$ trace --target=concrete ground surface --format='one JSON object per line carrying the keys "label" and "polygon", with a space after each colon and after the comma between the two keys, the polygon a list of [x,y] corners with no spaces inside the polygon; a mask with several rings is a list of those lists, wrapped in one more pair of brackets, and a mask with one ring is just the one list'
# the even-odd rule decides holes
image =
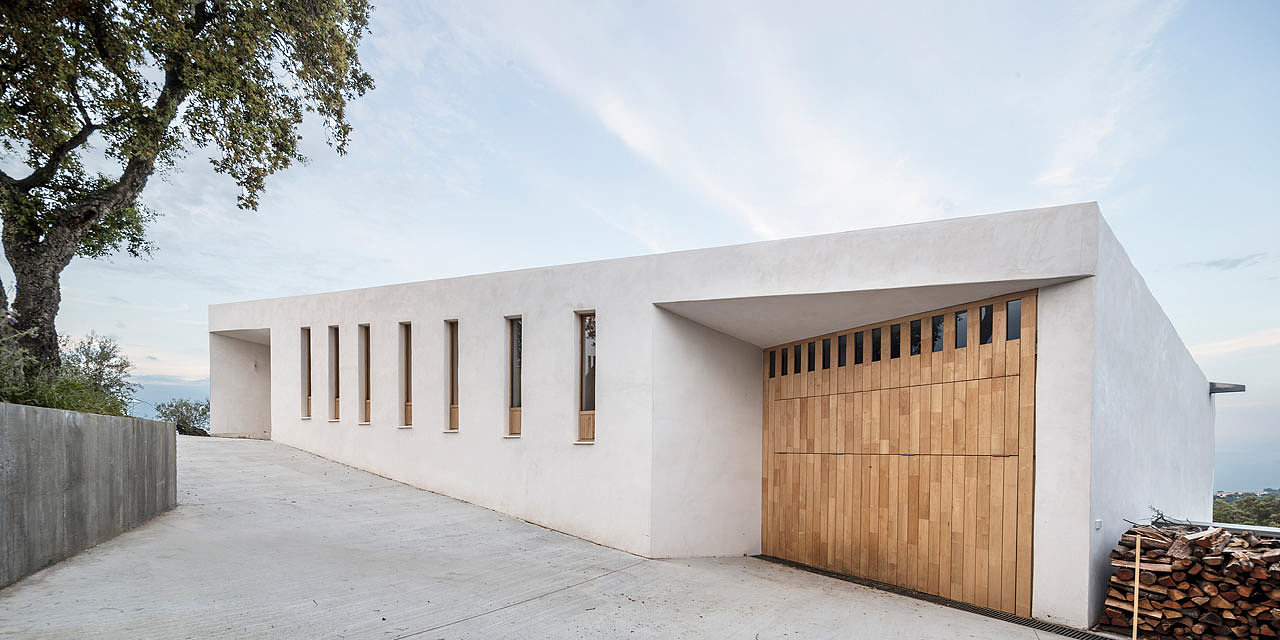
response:
{"label": "concrete ground surface", "polygon": [[372,475],[271,442],[180,437],[178,445],[179,507],[127,533],[0,590],[0,637],[11,638],[704,638],[1058,638],[1051,634],[747,557],[654,561],[600,546],[479,507]]}

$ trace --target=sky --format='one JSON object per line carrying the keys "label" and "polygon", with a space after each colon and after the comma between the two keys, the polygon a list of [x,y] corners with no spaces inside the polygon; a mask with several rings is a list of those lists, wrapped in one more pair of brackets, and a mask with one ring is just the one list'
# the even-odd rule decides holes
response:
{"label": "sky", "polygon": [[333,153],[315,121],[303,125],[303,147],[311,161],[270,178],[257,213],[235,208],[236,186],[194,152],[169,176],[151,181],[143,200],[162,215],[151,231],[158,250],[151,259],[75,260],[64,273],[60,332],[106,334],[120,340],[142,385],[139,416],[160,400],[208,396],[207,305],[223,302],[344,289],[1097,200],[1104,215],[1210,380],[1247,384],[1247,393],[1217,396],[1217,489],[1280,487],[1280,132],[1280,3],[1272,2],[768,2],[424,2],[381,0],[360,53],[378,88],[349,109],[355,131],[346,156]]}

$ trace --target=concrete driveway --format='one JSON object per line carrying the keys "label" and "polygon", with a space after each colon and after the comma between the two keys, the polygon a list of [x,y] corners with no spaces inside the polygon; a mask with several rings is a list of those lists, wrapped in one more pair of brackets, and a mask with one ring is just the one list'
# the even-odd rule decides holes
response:
{"label": "concrete driveway", "polygon": [[0,591],[0,638],[595,638],[599,637],[664,638],[1049,638],[1058,636],[750,558],[649,560],[600,546],[459,501],[417,489],[270,442],[179,437],[179,508],[118,537]]}

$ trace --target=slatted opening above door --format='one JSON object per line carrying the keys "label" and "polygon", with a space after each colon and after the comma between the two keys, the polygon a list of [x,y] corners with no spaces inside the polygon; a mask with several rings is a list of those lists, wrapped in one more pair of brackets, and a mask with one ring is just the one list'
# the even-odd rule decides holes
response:
{"label": "slatted opening above door", "polygon": [[1029,292],[985,300],[790,343],[765,350],[764,376],[762,536],[764,554],[832,571],[863,577],[1023,616],[1030,616],[1033,476],[1036,293]]}

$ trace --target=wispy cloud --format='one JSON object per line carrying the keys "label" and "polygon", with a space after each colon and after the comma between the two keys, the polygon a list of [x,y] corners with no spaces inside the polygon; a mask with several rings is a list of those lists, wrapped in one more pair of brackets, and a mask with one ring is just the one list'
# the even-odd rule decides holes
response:
{"label": "wispy cloud", "polygon": [[1156,48],[1158,35],[1182,10],[1183,2],[1156,3],[1128,2],[1102,6],[1091,40],[1075,50],[1078,60],[1074,70],[1088,76],[1081,78],[1065,78],[1063,86],[1076,93],[1062,97],[1066,104],[1076,112],[1074,121],[1064,122],[1047,168],[1036,178],[1036,184],[1063,194],[1096,193],[1110,185],[1124,166],[1137,155],[1152,150],[1160,131],[1152,135],[1151,128],[1160,126],[1150,107],[1155,99],[1160,70]]}
{"label": "wispy cloud", "polygon": [[[887,152],[859,133],[863,123],[839,107],[828,80],[796,72],[796,66],[812,63],[805,25],[788,24],[766,6],[651,7],[622,11],[613,5],[560,14],[531,7],[524,11],[507,5],[489,12],[470,4],[456,16],[468,32],[485,34],[491,44],[574,101],[631,152],[676,184],[693,192],[709,206],[700,217],[710,221],[718,210],[746,230],[749,238],[768,238],[938,217],[946,213],[939,204],[948,201],[944,188],[900,149]],[[640,38],[623,35],[645,23],[668,35],[714,34],[714,38],[685,38],[677,55],[665,37]]]}
{"label": "wispy cloud", "polygon": [[1195,357],[1206,358],[1224,355],[1243,351],[1276,346],[1280,344],[1280,327],[1275,327],[1246,334],[1235,338],[1192,346],[1190,350]]}
{"label": "wispy cloud", "polygon": [[1268,256],[1268,252],[1257,252],[1239,256],[1222,258],[1205,261],[1188,262],[1182,266],[1186,267],[1228,271],[1255,265],[1263,261]]}

